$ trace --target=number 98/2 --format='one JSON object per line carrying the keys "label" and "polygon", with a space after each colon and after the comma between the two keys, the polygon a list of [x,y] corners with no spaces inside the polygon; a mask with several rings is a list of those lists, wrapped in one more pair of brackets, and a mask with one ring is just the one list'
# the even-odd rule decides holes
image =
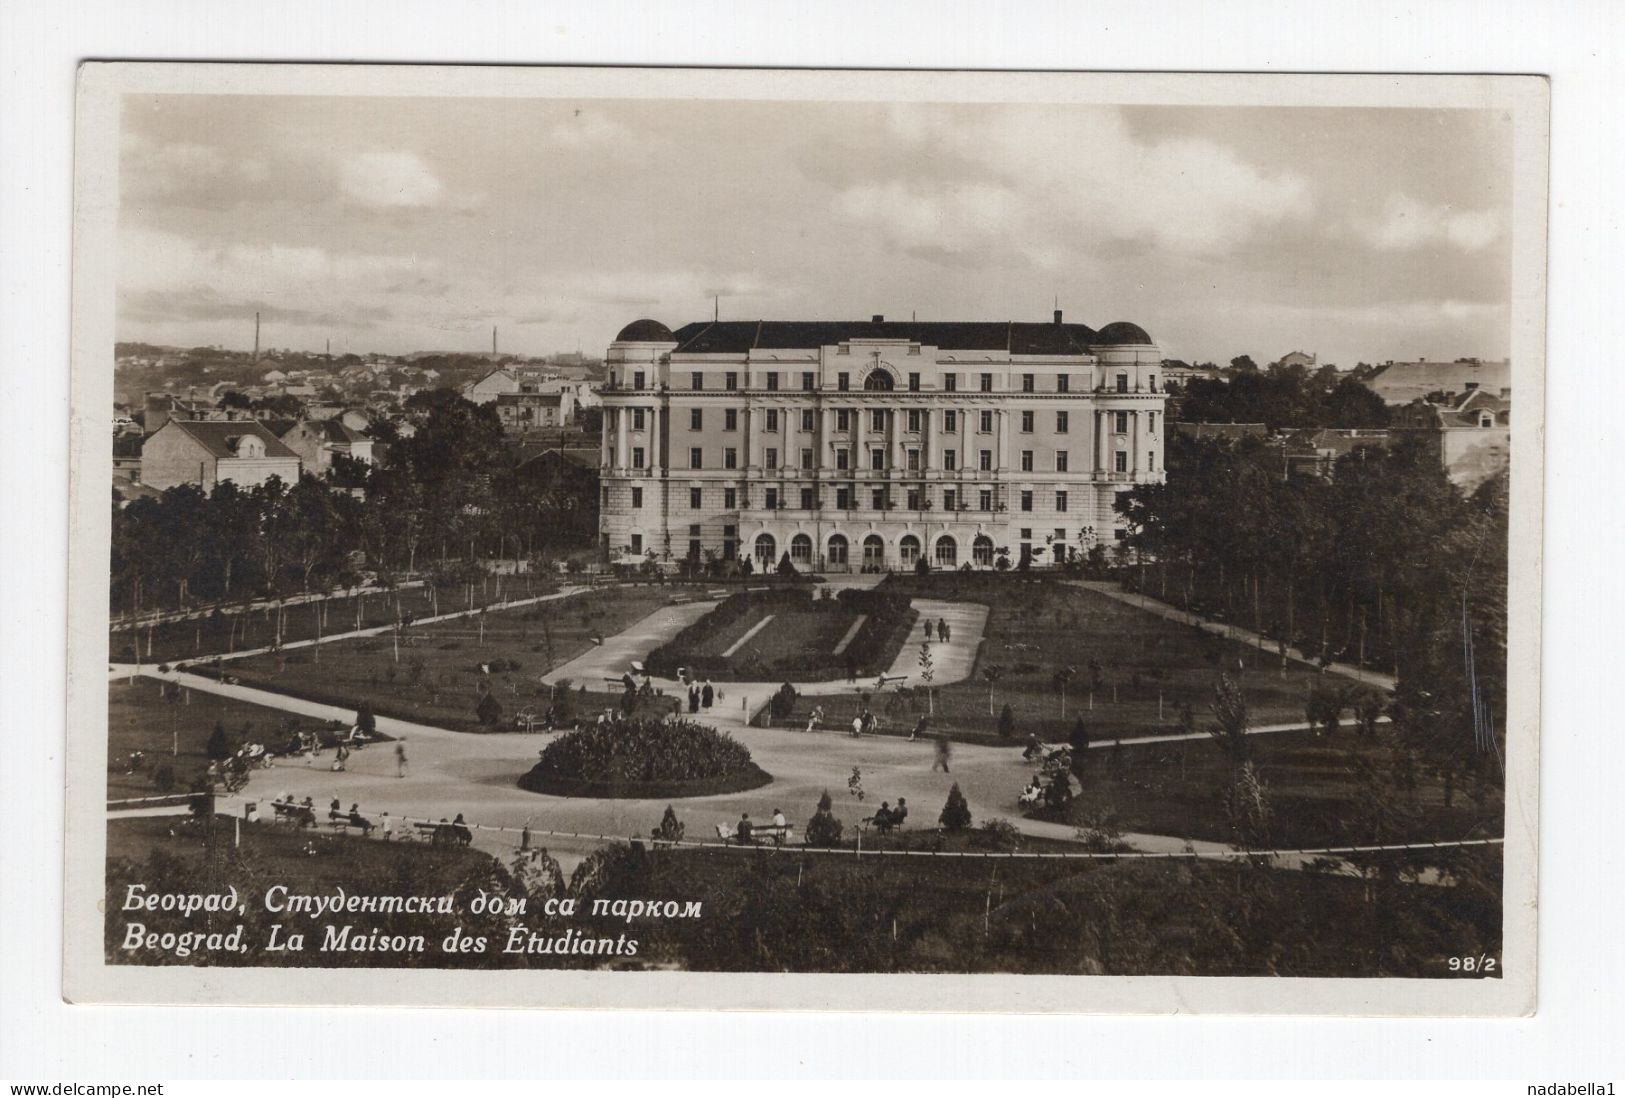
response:
{"label": "number 98/2", "polygon": [[1453,973],[1487,976],[1497,975],[1498,969],[1498,959],[1487,955],[1451,956],[1448,961],[1449,970]]}

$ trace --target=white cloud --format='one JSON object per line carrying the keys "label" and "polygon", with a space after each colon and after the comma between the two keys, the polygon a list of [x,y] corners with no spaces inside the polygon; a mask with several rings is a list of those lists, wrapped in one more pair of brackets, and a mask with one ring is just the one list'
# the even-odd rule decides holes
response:
{"label": "white cloud", "polygon": [[380,207],[422,207],[436,204],[443,194],[443,185],[422,158],[412,152],[371,152],[345,156],[340,167],[340,187],[345,196],[364,205]]}
{"label": "white cloud", "polygon": [[1390,197],[1380,218],[1362,225],[1363,234],[1375,247],[1385,250],[1409,250],[1425,246],[1447,243],[1465,251],[1479,251],[1498,241],[1502,234],[1502,220],[1496,211],[1457,210],[1449,205],[1429,206],[1407,195],[1397,194]]}
{"label": "white cloud", "polygon": [[[918,147],[919,178],[851,184],[837,197],[840,211],[903,247],[928,253],[978,250],[1019,254],[1038,267],[1054,268],[1102,243],[1146,242],[1173,255],[1210,255],[1237,244],[1262,227],[1307,219],[1315,207],[1309,181],[1295,172],[1266,172],[1216,142],[1188,138],[1148,144],[1134,137],[1118,113],[1023,107],[985,113],[971,118],[905,107],[889,114],[892,139]],[[983,178],[970,183],[947,181],[930,166],[958,161],[981,166]]]}

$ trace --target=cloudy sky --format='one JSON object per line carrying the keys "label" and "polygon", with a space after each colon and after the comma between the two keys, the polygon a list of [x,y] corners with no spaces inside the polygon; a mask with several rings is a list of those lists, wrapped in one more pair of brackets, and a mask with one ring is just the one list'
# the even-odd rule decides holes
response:
{"label": "cloudy sky", "polygon": [[1300,348],[1342,365],[1396,358],[1502,357],[1508,352],[1510,123],[1496,112],[1376,109],[910,105],[758,102],[328,98],[157,95],[125,98],[120,183],[119,339],[251,347],[254,310],[263,313],[265,346],[342,351],[487,350],[496,324],[504,352],[600,352],[625,322],[649,315],[672,326],[709,317],[717,294],[724,319],[918,318],[1047,320],[1056,297],[1070,320],[1139,322],[1175,357],[1224,361],[1243,352],[1263,363]]}

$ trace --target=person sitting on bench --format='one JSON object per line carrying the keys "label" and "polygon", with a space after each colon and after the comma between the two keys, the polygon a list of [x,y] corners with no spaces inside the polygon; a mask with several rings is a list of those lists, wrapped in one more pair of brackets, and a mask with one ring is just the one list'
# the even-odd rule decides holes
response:
{"label": "person sitting on bench", "polygon": [[900,797],[897,805],[893,808],[891,816],[891,824],[892,828],[901,828],[906,820],[908,813],[908,809],[906,805],[906,798]]}
{"label": "person sitting on bench", "polygon": [[743,813],[736,827],[735,836],[739,844],[743,845],[752,843],[753,826],[747,813]]}
{"label": "person sitting on bench", "polygon": [[869,820],[878,831],[888,831],[893,827],[894,817],[889,802],[883,802],[879,810]]}
{"label": "person sitting on bench", "polygon": [[465,821],[462,813],[458,813],[450,824],[452,833],[458,841],[465,845],[469,844],[472,839],[471,831]]}
{"label": "person sitting on bench", "polygon": [[352,803],[347,820],[347,825],[362,829],[365,834],[369,834],[373,828],[372,822],[361,815],[358,809],[358,804]]}

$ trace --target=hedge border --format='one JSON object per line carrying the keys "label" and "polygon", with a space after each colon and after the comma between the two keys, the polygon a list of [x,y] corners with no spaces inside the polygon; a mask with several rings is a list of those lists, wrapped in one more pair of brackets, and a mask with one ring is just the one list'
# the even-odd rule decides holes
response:
{"label": "hedge border", "polygon": [[670,798],[677,799],[732,794],[762,787],[774,781],[771,775],[752,762],[746,770],[727,775],[682,781],[648,782],[599,782],[537,774],[534,768],[519,778],[516,784],[526,791],[543,795],[625,800]]}

